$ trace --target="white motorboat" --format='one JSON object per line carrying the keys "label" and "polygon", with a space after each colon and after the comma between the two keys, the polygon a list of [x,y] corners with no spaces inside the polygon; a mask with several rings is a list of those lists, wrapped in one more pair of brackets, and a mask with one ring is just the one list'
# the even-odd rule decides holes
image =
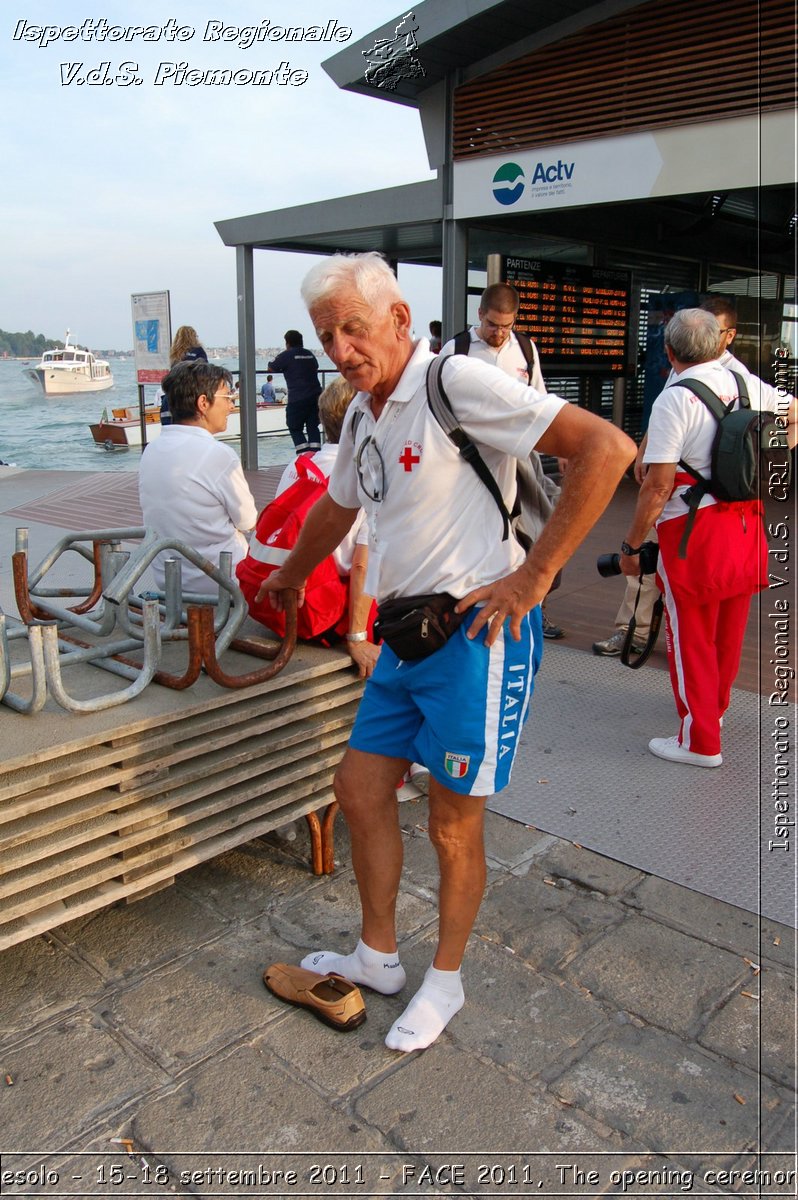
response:
{"label": "white motorboat", "polygon": [[69,341],[70,331],[67,331],[63,348],[43,352],[41,360],[36,366],[26,369],[23,373],[47,395],[67,395],[105,390],[113,386],[113,376],[108,361],[98,359],[90,351],[71,345]]}
{"label": "white motorboat", "polygon": [[[138,407],[132,407],[113,409],[110,419],[105,411],[99,422],[90,426],[91,433],[95,443],[109,450],[142,447],[141,422]],[[284,404],[258,402],[256,411],[257,437],[287,435],[286,409]],[[238,406],[230,412],[225,433],[217,435],[219,440],[238,441],[241,435],[240,410]],[[146,437],[149,442],[161,434],[160,409],[155,407],[145,408]]]}

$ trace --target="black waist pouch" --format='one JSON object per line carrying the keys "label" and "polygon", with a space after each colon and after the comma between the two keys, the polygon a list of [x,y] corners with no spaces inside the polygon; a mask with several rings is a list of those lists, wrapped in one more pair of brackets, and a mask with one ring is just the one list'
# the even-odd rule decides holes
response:
{"label": "black waist pouch", "polygon": [[424,658],[441,648],[458,629],[466,614],[453,612],[458,601],[447,592],[413,597],[402,597],[386,601],[379,605],[374,626],[374,638],[383,640],[400,659],[410,662]]}

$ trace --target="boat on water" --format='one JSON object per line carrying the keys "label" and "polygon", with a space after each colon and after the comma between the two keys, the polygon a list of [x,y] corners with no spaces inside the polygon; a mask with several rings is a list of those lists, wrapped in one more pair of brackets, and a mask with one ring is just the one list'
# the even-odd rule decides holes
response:
{"label": "boat on water", "polygon": [[71,331],[67,330],[63,348],[43,352],[40,362],[35,366],[27,369],[22,373],[41,389],[45,395],[67,395],[105,390],[113,386],[113,376],[108,361],[98,359],[88,350],[71,345],[69,341]]}
{"label": "boat on water", "polygon": [[[143,445],[139,409],[135,406],[125,408],[113,409],[110,418],[104,411],[99,422],[89,426],[94,443],[108,450],[139,448]],[[258,402],[256,411],[257,433],[258,437],[287,435],[285,404]],[[160,411],[159,407],[146,407],[145,412],[146,437],[149,442],[161,434]],[[218,436],[219,440],[234,441],[241,440],[240,408],[236,407],[229,414],[226,431]]]}

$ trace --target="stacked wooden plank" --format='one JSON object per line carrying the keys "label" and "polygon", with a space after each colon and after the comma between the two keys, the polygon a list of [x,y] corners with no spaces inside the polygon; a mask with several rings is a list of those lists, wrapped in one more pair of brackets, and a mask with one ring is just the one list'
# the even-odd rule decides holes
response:
{"label": "stacked wooden plank", "polygon": [[[151,685],[141,697],[122,707],[84,716],[59,710],[49,701],[44,711],[30,718],[0,707],[0,734],[5,750],[0,779],[0,949],[118,900],[138,896],[171,882],[180,871],[332,802],[332,775],[345,746],[362,688],[346,655],[302,646],[275,681],[243,690],[224,690],[205,677],[184,693]],[[225,670],[252,670],[254,660],[233,654],[224,656]],[[85,666],[74,668],[87,687],[108,676]]]}

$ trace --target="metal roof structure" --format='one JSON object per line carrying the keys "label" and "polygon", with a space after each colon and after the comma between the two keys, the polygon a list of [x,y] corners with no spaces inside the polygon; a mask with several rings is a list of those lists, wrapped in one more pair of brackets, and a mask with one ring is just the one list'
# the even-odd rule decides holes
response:
{"label": "metal roof structure", "polygon": [[[643,0],[424,0],[325,61],[322,67],[340,89],[418,109],[433,177],[425,181],[218,221],[215,226],[223,243],[236,249],[243,420],[242,457],[245,467],[257,466],[253,385],[255,364],[253,251],[270,250],[325,255],[337,252],[381,251],[390,262],[443,266],[442,316],[445,334],[465,323],[468,268],[501,246],[505,253],[525,255],[524,239],[590,243],[681,261],[752,264],[758,272],[788,273],[794,256],[795,186],[790,183],[761,187],[752,178],[747,186],[708,186],[706,177],[689,195],[632,193],[640,198],[547,207],[481,210],[482,216],[456,217],[459,188],[451,136],[456,90],[496,71],[509,77],[512,92],[512,63],[572,38],[585,40],[594,26],[623,19],[630,9],[651,10]],[[388,85],[370,69],[406,21],[412,22],[417,72],[399,73]],[[670,40],[679,48],[680,29],[674,25]],[[692,177],[686,165],[679,182]],[[714,120],[723,116],[715,100]],[[714,129],[706,145],[713,150]],[[661,86],[671,87],[669,74]]]}
{"label": "metal roof structure", "polygon": [[217,222],[216,227],[225,245],[322,254],[380,249],[388,258],[409,262],[441,262],[441,218],[443,195],[441,180],[437,179]]}
{"label": "metal roof structure", "polygon": [[465,82],[475,75],[482,74],[540,47],[640,4],[641,0],[513,0],[470,0],[467,5],[461,0],[425,0],[412,8],[418,23],[417,43],[424,65],[425,76],[399,80],[395,89],[388,92],[368,82],[364,75],[364,60],[370,48],[378,39],[391,37],[397,20],[387,22],[366,37],[348,46],[322,65],[340,89],[417,107],[420,95],[456,72],[458,84]]}

